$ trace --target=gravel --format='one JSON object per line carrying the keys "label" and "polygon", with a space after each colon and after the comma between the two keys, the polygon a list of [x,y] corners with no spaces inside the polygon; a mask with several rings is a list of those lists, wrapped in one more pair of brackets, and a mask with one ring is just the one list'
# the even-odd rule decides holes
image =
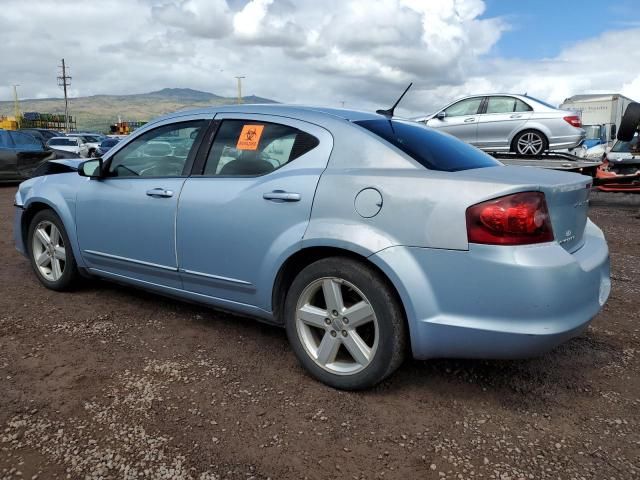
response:
{"label": "gravel", "polygon": [[637,198],[598,193],[591,209],[591,217],[605,230],[611,249],[613,289],[608,304],[586,333],[540,358],[522,361],[465,361],[457,360],[407,361],[392,378],[369,392],[349,393],[332,390],[310,379],[296,362],[282,330],[249,320],[100,281],[88,281],[74,293],[55,293],[40,287],[27,262],[13,248],[11,233],[13,187],[0,187],[0,253],[4,259],[0,275],[0,479],[273,479],[547,479],[640,479],[640,307],[640,214]]}

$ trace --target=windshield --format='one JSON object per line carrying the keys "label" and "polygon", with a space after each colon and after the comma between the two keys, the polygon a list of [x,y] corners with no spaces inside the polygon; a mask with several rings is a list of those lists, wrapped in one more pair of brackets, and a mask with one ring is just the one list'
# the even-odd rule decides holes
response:
{"label": "windshield", "polygon": [[586,139],[600,139],[601,127],[600,125],[585,125],[582,127],[586,132]]}
{"label": "windshield", "polygon": [[380,119],[353,122],[385,140],[404,152],[425,167],[432,170],[446,171],[450,172],[478,168],[498,166],[503,165],[487,154],[449,135],[437,131],[417,123],[406,121]]}
{"label": "windshield", "polygon": [[632,140],[628,142],[620,141],[616,141],[611,150],[612,152],[631,153],[637,154],[640,153],[640,146],[638,143],[639,136],[636,133]]}

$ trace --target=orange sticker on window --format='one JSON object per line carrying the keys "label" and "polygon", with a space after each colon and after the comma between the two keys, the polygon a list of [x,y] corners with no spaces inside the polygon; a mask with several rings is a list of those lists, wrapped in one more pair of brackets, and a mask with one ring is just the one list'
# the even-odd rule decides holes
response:
{"label": "orange sticker on window", "polygon": [[239,150],[257,150],[258,146],[264,127],[264,125],[244,125],[238,139],[236,148]]}

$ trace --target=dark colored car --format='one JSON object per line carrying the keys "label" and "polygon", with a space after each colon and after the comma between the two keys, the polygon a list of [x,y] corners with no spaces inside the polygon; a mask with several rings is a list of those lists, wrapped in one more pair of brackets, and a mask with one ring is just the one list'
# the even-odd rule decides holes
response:
{"label": "dark colored car", "polygon": [[46,148],[40,140],[24,132],[7,130],[0,129],[0,182],[5,182],[21,180],[30,178],[34,170],[40,165],[45,162],[56,158],[56,153]]}
{"label": "dark colored car", "polygon": [[602,164],[598,169],[596,177],[599,184],[599,189],[603,191],[620,192],[635,192],[640,193],[640,142],[637,132],[629,141],[617,140],[611,149],[605,156]]}
{"label": "dark colored car", "polygon": [[97,156],[101,156],[108,152],[112,147],[119,143],[120,139],[110,138],[105,138],[100,144],[97,150]]}
{"label": "dark colored car", "polygon": [[64,136],[64,133],[57,131],[48,129],[38,128],[24,128],[17,131],[21,132],[26,133],[42,141],[43,144],[46,144],[47,141],[54,137]]}

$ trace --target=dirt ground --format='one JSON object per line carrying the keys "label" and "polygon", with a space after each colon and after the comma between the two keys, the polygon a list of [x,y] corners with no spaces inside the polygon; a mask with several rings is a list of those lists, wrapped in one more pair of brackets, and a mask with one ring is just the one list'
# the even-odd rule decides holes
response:
{"label": "dirt ground", "polygon": [[48,291],[39,284],[27,261],[14,250],[11,234],[12,202],[15,186],[0,189],[0,479],[47,478],[312,479],[467,479],[640,479],[640,204],[621,194],[598,194],[592,203],[591,216],[605,231],[611,250],[614,289],[607,305],[586,333],[543,357],[524,361],[407,361],[392,378],[370,392],[348,393],[332,390],[311,379],[296,362],[282,329],[104,282],[92,280],[70,295]]}

